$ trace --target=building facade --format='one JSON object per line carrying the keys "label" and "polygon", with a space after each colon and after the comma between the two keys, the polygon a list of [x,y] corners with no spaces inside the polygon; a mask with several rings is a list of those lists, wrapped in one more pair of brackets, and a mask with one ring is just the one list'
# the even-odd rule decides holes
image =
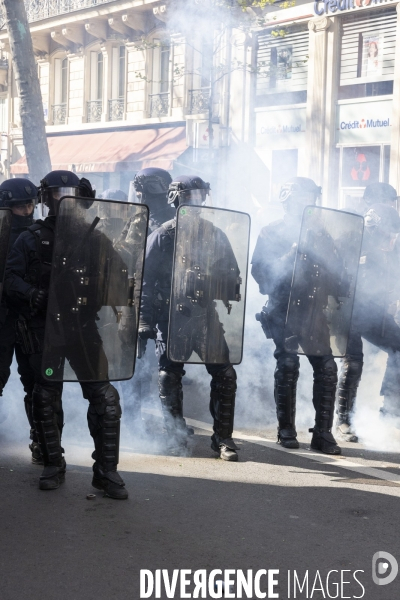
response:
{"label": "building facade", "polygon": [[[262,214],[276,210],[280,184],[293,175],[312,177],[323,189],[323,201],[327,206],[356,209],[366,184],[385,180],[400,190],[400,57],[398,4],[391,0],[332,0],[298,1],[290,8],[249,9],[247,16],[255,18],[250,25],[219,28],[217,36],[211,26],[194,26],[182,3],[179,14],[175,3],[146,0],[26,0],[26,4],[41,87],[48,139],[53,168],[68,168],[89,176],[99,191],[113,186],[128,190],[129,182],[141,167],[158,166],[175,172],[198,171],[219,193],[218,203]],[[5,27],[0,28],[0,116],[2,177],[27,175],[19,113],[19,104]]]}
{"label": "building facade", "polygon": [[[88,175],[99,191],[110,187],[128,189],[129,182],[140,168],[156,166],[170,170],[193,170],[195,162],[202,162],[202,152],[208,156],[211,120],[213,136],[212,146],[217,154],[222,133],[222,83],[214,82],[212,98],[212,120],[209,116],[210,98],[210,61],[215,60],[215,56],[208,57],[203,37],[192,33],[174,33],[168,27],[169,9],[166,4],[154,1],[139,2],[135,0],[46,0],[31,3],[27,0],[26,6],[41,87],[46,128],[53,168],[71,169]],[[19,110],[19,100],[10,58],[7,32],[3,24],[0,33],[1,58],[0,63],[0,127],[2,138],[1,168],[3,177],[27,175]]]}
{"label": "building facade", "polygon": [[272,39],[268,28],[257,32],[257,50],[259,58],[270,62],[269,76],[257,78],[254,112],[254,142],[256,149],[269,171],[269,200],[273,201],[282,182],[290,176],[299,175],[311,177],[323,188],[324,203],[333,207],[357,209],[366,184],[379,181],[390,183],[400,190],[399,155],[399,99],[400,69],[399,22],[398,4],[390,1],[356,0],[315,0],[270,15],[276,31],[280,26],[285,29],[283,36]]}

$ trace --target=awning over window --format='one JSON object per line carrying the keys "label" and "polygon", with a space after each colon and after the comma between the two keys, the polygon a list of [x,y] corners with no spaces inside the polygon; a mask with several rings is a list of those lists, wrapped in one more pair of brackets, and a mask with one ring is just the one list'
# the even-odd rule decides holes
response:
{"label": "awning over window", "polygon": [[[48,137],[49,150],[53,169],[73,170],[78,173],[136,171],[151,166],[169,170],[173,168],[173,162],[187,149],[185,126],[166,128],[159,128],[112,132],[107,132]],[[11,173],[16,175],[28,173],[26,158],[22,157],[11,166]]]}

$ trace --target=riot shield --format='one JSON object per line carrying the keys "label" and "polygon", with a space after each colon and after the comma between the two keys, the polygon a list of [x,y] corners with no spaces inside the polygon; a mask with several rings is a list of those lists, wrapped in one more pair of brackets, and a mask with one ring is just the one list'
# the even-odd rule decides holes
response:
{"label": "riot shield", "polygon": [[250,221],[249,214],[210,207],[181,205],[177,212],[174,264],[171,294],[169,330],[167,352],[168,357],[171,361],[189,363],[239,364],[242,358]]}
{"label": "riot shield", "polygon": [[12,211],[7,208],[1,208],[0,211],[0,300],[1,302],[3,287],[4,275],[6,266],[8,250],[12,219]]}
{"label": "riot shield", "polygon": [[285,347],[287,351],[314,356],[323,356],[332,352],[333,356],[340,357],[345,356],[350,328],[364,223],[362,216],[336,210],[308,205],[304,210],[292,281],[291,291],[285,327]]}
{"label": "riot shield", "polygon": [[87,382],[130,379],[134,370],[143,269],[148,220],[148,206],[116,201],[66,197],[60,201],[57,218],[42,363],[42,373],[45,378],[52,381],[74,381]]}

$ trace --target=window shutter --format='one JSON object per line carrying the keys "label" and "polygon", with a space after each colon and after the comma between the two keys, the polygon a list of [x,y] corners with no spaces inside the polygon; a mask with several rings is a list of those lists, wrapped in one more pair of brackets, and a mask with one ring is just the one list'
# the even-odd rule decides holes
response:
{"label": "window shutter", "polygon": [[[309,33],[306,24],[305,25],[291,26],[283,37],[275,38],[271,35],[271,29],[258,35],[257,68],[261,70],[257,77],[257,95],[272,94],[279,92],[307,90],[308,63]],[[288,56],[290,56],[290,65],[288,65]]]}
{"label": "window shutter", "polygon": [[[386,10],[360,11],[342,18],[342,33],[340,79],[340,86],[371,82],[392,80],[394,75],[396,28],[397,17],[395,8],[385,9]],[[368,58],[368,44],[377,49],[376,61]]]}

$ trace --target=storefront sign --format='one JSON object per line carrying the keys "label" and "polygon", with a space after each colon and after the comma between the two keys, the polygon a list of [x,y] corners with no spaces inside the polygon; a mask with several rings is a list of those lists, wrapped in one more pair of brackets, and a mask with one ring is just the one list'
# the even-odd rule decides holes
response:
{"label": "storefront sign", "polygon": [[281,142],[286,142],[290,139],[296,148],[304,136],[306,128],[306,110],[304,106],[300,108],[295,108],[263,111],[256,114],[257,146],[262,146],[266,144],[272,144]]}
{"label": "storefront sign", "polygon": [[392,100],[385,100],[383,101],[374,101],[362,103],[358,102],[339,105],[337,116],[337,142],[346,144],[355,142],[358,143],[379,143],[386,142],[390,143],[392,120]]}
{"label": "storefront sign", "polygon": [[340,12],[363,8],[369,8],[378,5],[383,5],[389,3],[393,3],[393,0],[314,0],[314,13],[319,16],[326,14],[334,14],[339,11]]}

